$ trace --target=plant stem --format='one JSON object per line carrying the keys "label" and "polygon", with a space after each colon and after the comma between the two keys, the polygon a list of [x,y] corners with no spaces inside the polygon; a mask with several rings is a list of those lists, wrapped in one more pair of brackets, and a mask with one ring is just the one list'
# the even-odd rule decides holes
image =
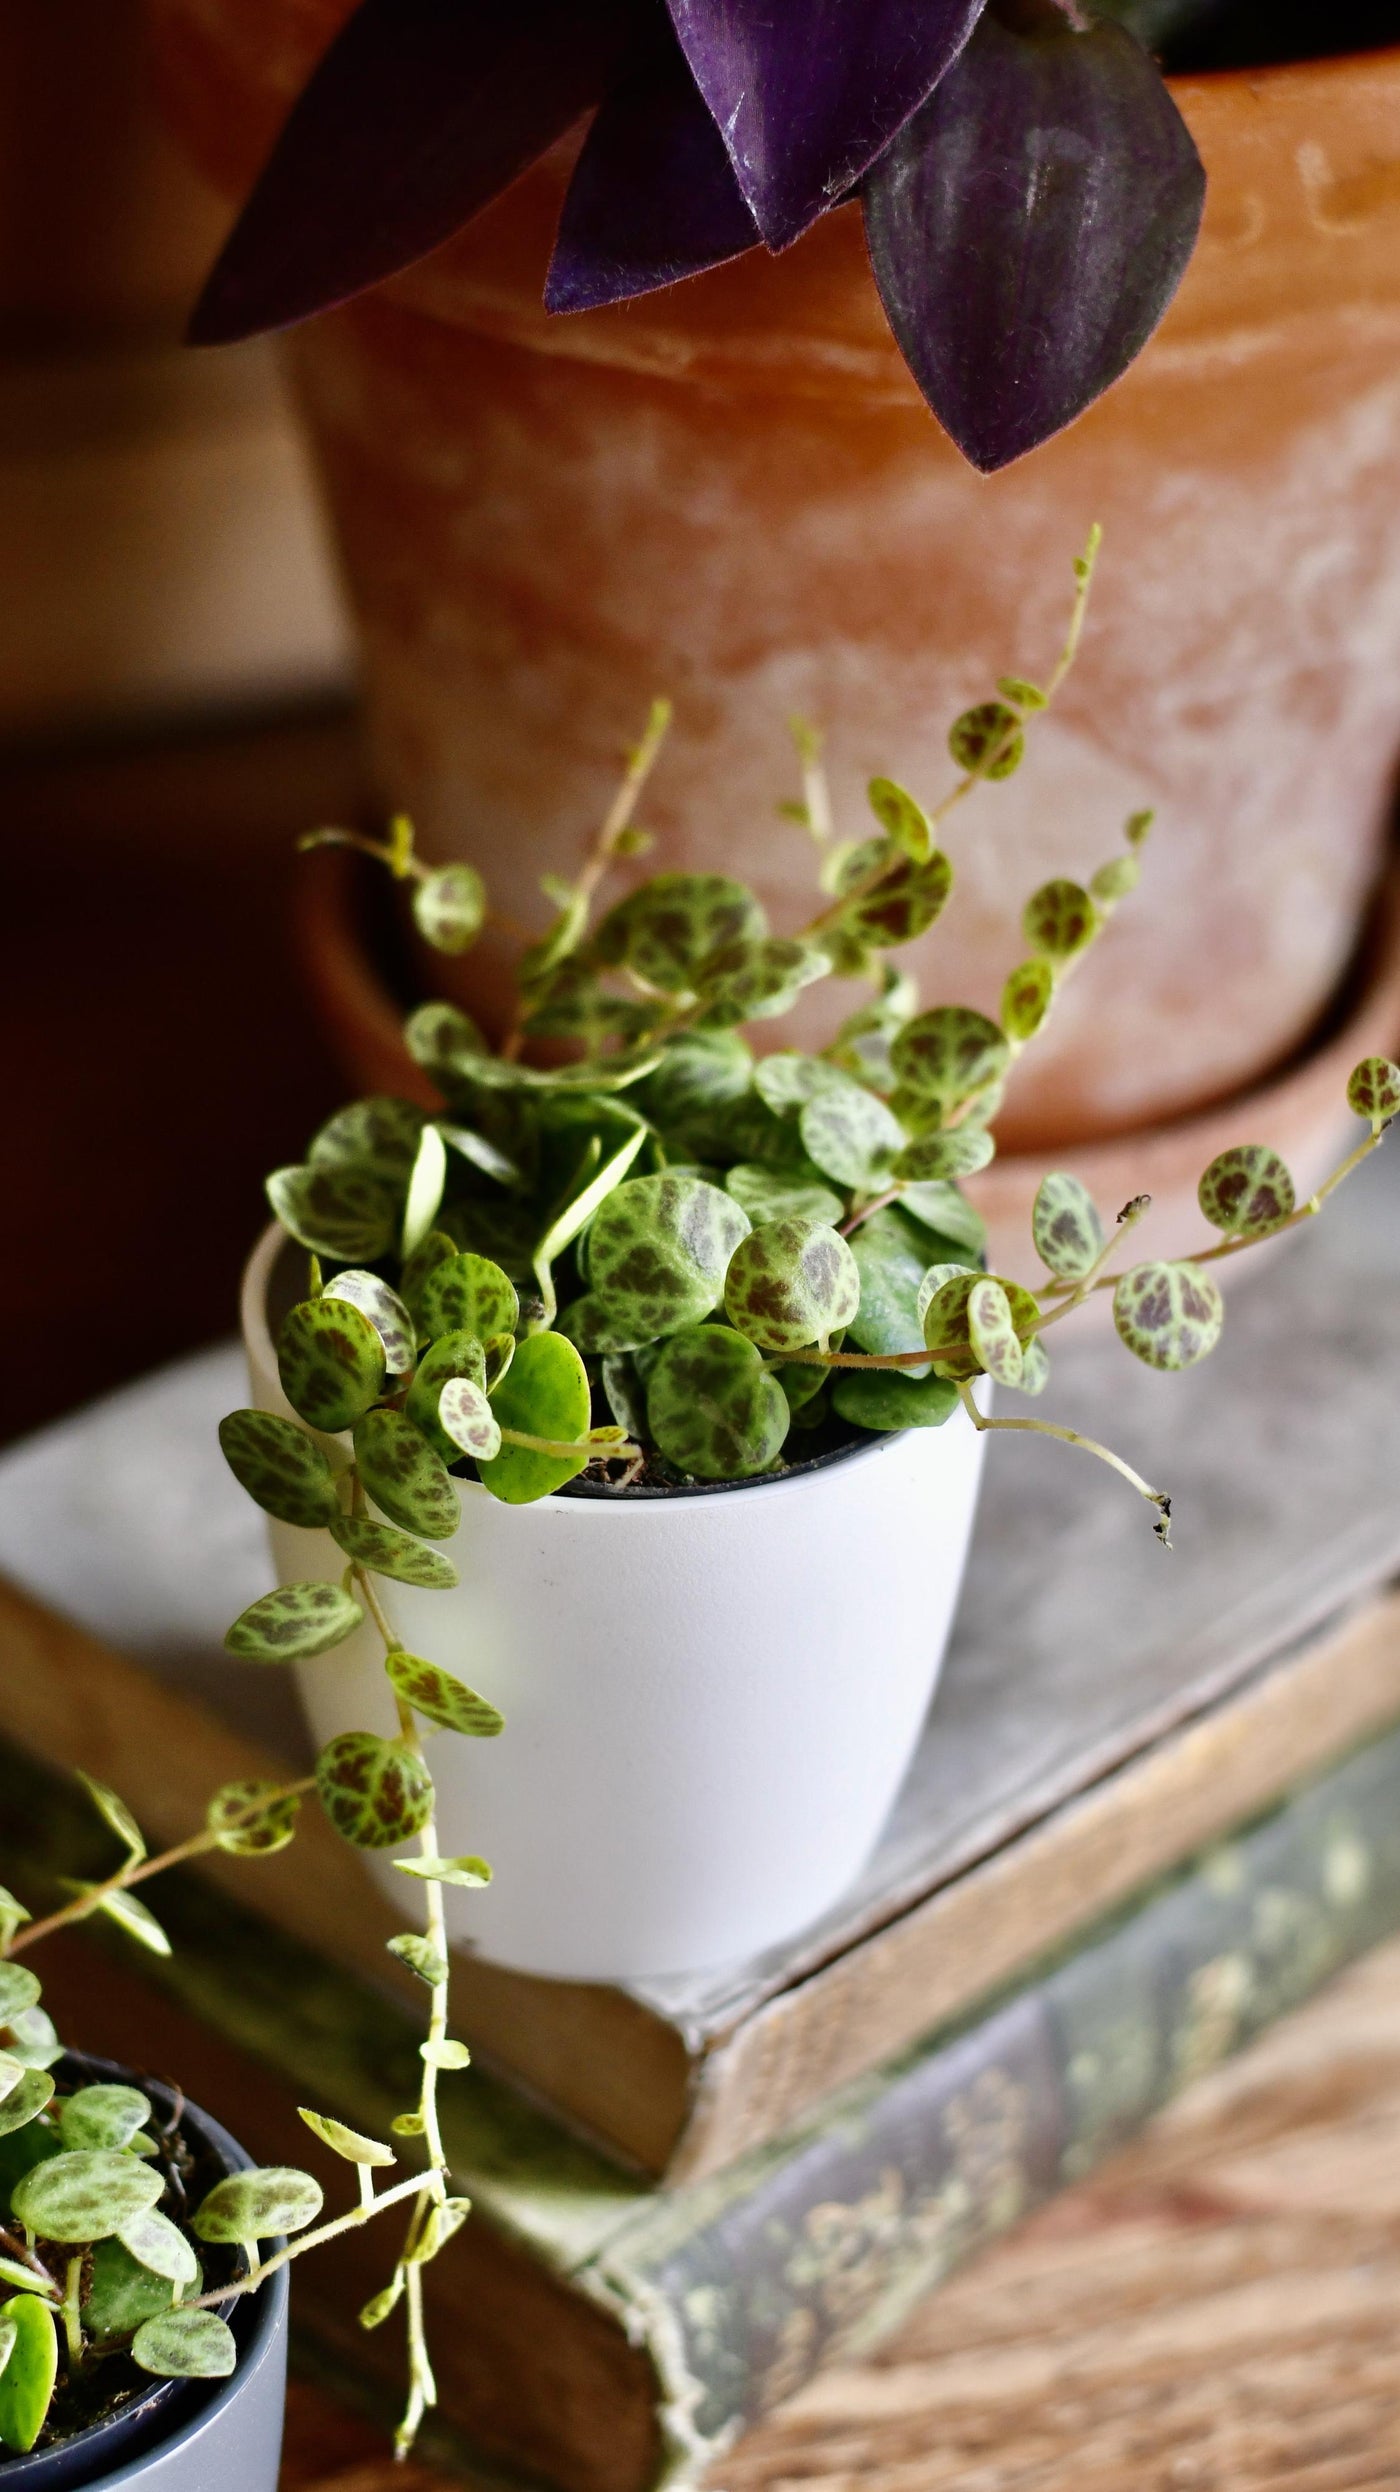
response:
{"label": "plant stem", "polygon": [[54,1931],[90,1915],[110,1895],[124,1891],[188,1859],[221,1847],[222,1835],[239,1822],[254,1819],[282,1800],[301,1796],[315,1788],[315,1776],[305,1776],[264,1795],[231,1818],[228,1824],[217,1833],[207,1828],[160,1853],[141,1862],[125,1864],[122,1869],[46,1917],[25,1926],[1,1953],[6,1960],[18,1955]]}
{"label": "plant stem", "polygon": [[358,2204],[343,2215],[298,2236],[265,2261],[258,2261],[245,2276],[218,2286],[180,2305],[191,2308],[205,2308],[256,2290],[271,2275],[295,2257],[364,2224],[377,2215],[421,2192],[425,2185],[423,2175],[411,2174],[394,2186],[377,2192],[370,2210]]}
{"label": "plant stem", "polygon": [[0,2227],[0,2252],[25,2266],[41,2278],[50,2295],[56,2294],[57,2288],[53,2278],[36,2253],[28,2244]]}
{"label": "plant stem", "polygon": [[969,1383],[958,1382],[957,1389],[960,1399],[977,1432],[1022,1432],[1043,1435],[1082,1449],[1104,1462],[1126,1480],[1159,1514],[1154,1529],[1165,1546],[1170,1546],[1168,1531],[1171,1510],[1169,1498],[1154,1489],[1120,1457],[1102,1444],[1066,1426],[1032,1418],[988,1418],[978,1409]]}
{"label": "plant stem", "polygon": [[82,2251],[68,2260],[65,2273],[65,2288],[60,2310],[64,2331],[70,2377],[82,2369],[84,2350],[81,2322],[80,2297],[83,2256]]}
{"label": "plant stem", "polygon": [[502,1442],[560,1459],[571,1459],[580,1454],[592,1460],[604,1457],[609,1460],[633,1460],[640,1455],[641,1449],[628,1441],[600,1446],[587,1441],[575,1442],[558,1441],[503,1427],[501,1431]]}

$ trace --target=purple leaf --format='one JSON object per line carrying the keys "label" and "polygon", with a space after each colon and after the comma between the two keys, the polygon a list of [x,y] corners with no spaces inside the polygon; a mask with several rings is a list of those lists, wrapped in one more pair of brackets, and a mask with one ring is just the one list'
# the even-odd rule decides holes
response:
{"label": "purple leaf", "polygon": [[566,197],[545,291],[546,307],[553,312],[575,311],[653,291],[739,255],[761,239],[718,132],[670,29],[606,99],[594,120]]}
{"label": "purple leaf", "polygon": [[858,180],[955,60],[976,22],[985,0],[668,0],[676,31],[733,162],[741,188],[771,249],[788,245]]}
{"label": "purple leaf", "polygon": [[641,21],[634,0],[364,0],[323,58],[293,109],[196,309],[188,334],[193,343],[220,343],[289,324],[351,296],[425,255],[467,222],[606,92]]}
{"label": "purple leaf", "polygon": [[1023,33],[987,14],[958,63],[866,181],[866,230],[877,282],[895,336],[929,405],[970,461],[983,472],[997,470],[1069,424],[1127,368],[1160,321],[1187,265],[1200,224],[1206,178],[1192,141],[1152,61],[1120,26],[1104,22],[1081,34],[1050,9]]}

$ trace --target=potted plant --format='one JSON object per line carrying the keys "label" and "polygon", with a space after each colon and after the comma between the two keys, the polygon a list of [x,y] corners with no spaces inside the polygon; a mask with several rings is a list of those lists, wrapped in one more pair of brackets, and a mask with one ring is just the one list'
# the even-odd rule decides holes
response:
{"label": "potted plant", "polygon": [[[1097,633],[1043,755],[1045,802],[1007,790],[1000,827],[958,856],[964,881],[963,992],[989,1012],[1014,928],[1009,857],[1033,880],[1094,859],[1066,853],[1062,821],[1085,825],[1140,792],[1174,833],[1153,918],[1092,959],[1016,1089],[1004,1140],[1031,1149],[1128,1131],[1242,1090],[1298,1047],[1342,976],[1379,866],[1397,738],[1400,428],[1394,416],[1400,208],[1384,177],[1400,94],[1400,51],[1346,52],[1383,36],[1375,11],[1328,19],[1325,59],[1292,15],[1155,11],[1133,21],[1176,65],[1169,90],[1211,178],[1202,238],[1163,327],[1120,382],[1075,425],[987,479],[937,429],[886,322],[855,201],[835,205],[775,258],[764,247],[629,303],[549,315],[541,300],[566,194],[577,208],[626,93],[582,153],[570,136],[428,259],[298,330],[290,347],[360,628],[369,716],[383,782],[412,810],[431,853],[484,862],[500,908],[524,916],[538,871],[568,872],[579,812],[601,807],[632,681],[662,679],[677,693],[677,724],[652,802],[678,864],[724,871],[731,813],[765,820],[787,706],[827,721],[836,798],[849,809],[877,767],[917,786],[933,778],[940,717],[967,704],[1009,644],[1031,652],[1048,626],[1042,592],[1061,527],[1101,516],[1134,551],[1113,631]],[[245,199],[300,89],[281,163],[312,189],[305,212],[282,218],[271,279],[322,283],[335,250],[411,249],[404,215],[431,191],[449,224],[498,138],[529,145],[520,117],[480,110],[429,43],[469,44],[480,18],[394,3],[353,14],[353,0],[151,0],[169,108],[225,194]],[[1039,217],[1014,236],[971,176],[944,202],[970,254],[1005,252],[1019,282],[1051,292],[1043,332],[1066,338],[1081,279],[1038,262]],[[998,44],[1088,67],[1122,30],[1035,37],[986,15],[933,96],[931,133]],[[859,121],[877,56],[840,47],[906,12],[835,4],[822,13],[823,67],[850,73],[838,96]],[[509,1014],[510,951],[490,929],[454,989],[493,1028]],[[646,81],[632,162],[638,183],[690,162]],[[791,850],[769,834],[749,870],[775,917],[790,918],[802,896]],[[786,15],[678,0],[673,21],[702,72],[701,35]],[[986,379],[1011,330],[991,309],[969,352],[976,414],[1001,405]],[[774,84],[776,138],[800,143],[815,126],[808,80]],[[1008,106],[1012,173],[1047,125]],[[1087,158],[1108,178],[1127,125],[1101,122]],[[335,76],[370,38],[385,44],[384,75]],[[1154,128],[1165,92],[1140,53],[1132,70]],[[947,7],[914,12],[935,43],[958,31]],[[549,62],[541,9],[510,19]],[[631,220],[631,191],[618,197],[622,244],[658,230]],[[1111,1066],[1095,1035],[1109,1018],[1126,1042]],[[1189,239],[1188,199],[1174,195],[1174,253]],[[1106,317],[1088,349],[1133,342]],[[638,258],[620,247],[604,259],[630,283]],[[373,271],[341,260],[337,288]]]}
{"label": "potted plant", "polygon": [[[1378,1057],[1355,1070],[1348,1095],[1368,1134],[1306,1200],[1274,1147],[1231,1145],[1201,1175],[1200,1206],[1218,1239],[1191,1258],[1119,1259],[1150,1203],[1135,1196],[1107,1231],[1084,1185],[1052,1169],[1034,1203],[1038,1284],[985,1270],[981,1228],[959,1181],[987,1165],[1006,1079],[1138,877],[1146,813],[1085,885],[1060,875],[1032,893],[994,1019],[962,1003],[925,1009],[893,956],[943,914],[955,878],[939,834],[977,787],[1012,773],[1070,671],[1093,564],[1090,543],[1064,652],[1044,687],[1010,677],[952,725],[953,784],[930,811],[889,778],[872,781],[866,834],[837,839],[813,737],[803,731],[803,817],[819,888],[799,929],[775,934],[750,888],[732,878],[663,870],[597,912],[604,877],[645,844],[635,811],[667,723],[658,709],[582,871],[549,885],[553,921],[520,958],[518,1012],[499,1050],[450,1002],[420,1007],[406,1037],[439,1092],[436,1110],[386,1095],[347,1106],[267,1186],[277,1221],[252,1261],[243,1307],[255,1405],[224,1422],[226,1458],[271,1519],[279,1583],[229,1630],[234,1654],[298,1667],[330,1814],[381,1853],[438,1803],[432,1862],[381,1862],[387,1888],[405,1867],[453,1886],[437,1926],[533,1973],[595,1979],[683,1972],[775,1945],[832,1903],[872,1848],[908,1762],[941,1661],[973,1513],[982,1440],[993,1430],[1035,1431],[1089,1450],[1140,1493],[1165,1541],[1170,1500],[1112,1449],[987,1395],[1040,1392],[1054,1325],[1107,1297],[1127,1350],[1159,1369],[1188,1367],[1214,1347],[1224,1315],[1216,1268],[1312,1215],[1400,1107],[1400,1072]],[[424,939],[451,954],[480,933],[487,894],[474,868],[425,866],[402,817],[384,842],[333,830],[311,838],[366,847],[408,888]],[[869,988],[818,1049],[753,1054],[746,1038],[835,971]],[[416,1719],[465,1734],[426,1775]]]}

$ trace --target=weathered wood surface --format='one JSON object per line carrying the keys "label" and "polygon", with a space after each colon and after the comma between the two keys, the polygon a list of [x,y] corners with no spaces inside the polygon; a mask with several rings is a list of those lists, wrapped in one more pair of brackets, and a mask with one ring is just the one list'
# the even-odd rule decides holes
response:
{"label": "weathered wood surface", "polygon": [[[829,2371],[713,2469],[706,2492],[1396,2492],[1400,2469],[1400,1942],[1378,1952],[1164,2115],[1146,2136],[928,2303],[879,2356]],[[393,2469],[374,2425],[339,2406],[325,2388],[293,2384],[284,2492],[439,2492],[431,2468]]]}

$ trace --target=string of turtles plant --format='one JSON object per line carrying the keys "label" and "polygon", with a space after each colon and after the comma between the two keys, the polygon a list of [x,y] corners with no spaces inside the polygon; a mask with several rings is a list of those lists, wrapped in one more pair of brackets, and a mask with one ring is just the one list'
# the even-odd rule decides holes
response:
{"label": "string of turtles plant", "polygon": [[[373,1096],[341,1109],[267,1186],[273,1212],[306,1256],[304,1289],[276,1336],[286,1414],[243,1409],[222,1422],[223,1453],[245,1490],[278,1522],[326,1532],[343,1566],[263,1595],[228,1630],[228,1650],[249,1663],[295,1662],[329,1652],[372,1621],[397,1710],[396,1736],[354,1730],[331,1740],[304,1781],[220,1791],[200,1832],[154,1859],[119,1797],[89,1786],[126,1857],[38,1923],[11,1897],[0,1911],[0,2178],[12,2182],[0,2257],[0,2438],[23,2447],[46,2411],[62,2343],[70,2371],[118,2341],[149,2370],[218,2373],[233,2367],[233,2340],[213,2304],[254,2288],[285,2260],[397,2206],[408,2219],[390,2281],[361,2314],[371,2328],[405,2303],[410,2393],[395,2447],[407,2450],[435,2393],[423,2326],[423,2269],[468,2213],[451,2188],[437,2105],[439,2077],[469,2064],[450,2028],[444,1888],[485,1884],[487,1864],[440,1849],[425,1736],[494,1737],[503,1719],[489,1700],[401,1642],[386,1585],[450,1588],[463,1475],[506,1504],[533,1503],[588,1471],[623,1495],[635,1482],[754,1480],[813,1450],[965,1414],[977,1429],[1033,1431],[1088,1450],[1133,1485],[1168,1543],[1170,1502],[1114,1451],[1065,1425],[984,1408],[987,1385],[1034,1397],[1049,1379],[1048,1333],[1104,1290],[1126,1349],[1159,1371],[1193,1367],[1218,1341],[1224,1308],[1212,1267],[1309,1219],[1400,1114],[1400,1067],[1373,1057],[1353,1071],[1346,1096],[1368,1131],[1326,1184],[1302,1202],[1280,1156],[1261,1143],[1226,1150],[1202,1174],[1199,1202],[1218,1239],[1193,1257],[1118,1264],[1117,1250],[1150,1208],[1140,1195],[1108,1227],[1080,1181],[1052,1170],[1033,1206],[1039,1286],[985,1271],[985,1229],[960,1184],[994,1157],[993,1121],[1015,1061],[1044,1026],[1059,991],[1137,883],[1150,815],[1130,817],[1121,849],[1084,883],[1057,877],[1032,894],[997,1019],[958,1003],[925,1009],[893,955],[942,916],[955,876],[938,834],[969,796],[1012,775],[1075,660],[1097,551],[1097,531],[1078,562],[1067,641],[1044,686],[1010,676],[950,728],[954,781],[930,810],[889,778],[870,783],[872,830],[838,837],[816,732],[795,727],[803,796],[782,809],[813,843],[820,903],[797,934],[774,934],[754,893],[726,875],[659,872],[596,915],[605,878],[651,843],[635,817],[669,721],[660,702],[578,877],[544,884],[554,915],[518,963],[518,1014],[498,1050],[455,1004],[425,1003],[407,1022],[407,1045],[442,1104]],[[168,1943],[134,1887],[202,1850],[273,1851],[292,1838],[302,1797],[313,1788],[339,1834],[367,1850],[419,1849],[394,1865],[422,1886],[425,1926],[388,1942],[430,1993],[419,2098],[391,2123],[396,2139],[422,2142],[423,2169],[378,2187],[396,2149],[308,2109],[302,2118],[359,2172],[357,2203],[323,2223],[320,2187],[300,2171],[262,2170],[220,2182],[173,2243],[161,2212],[147,2107],[134,2089],[91,2088],[55,2099],[57,2042],[20,1953],[55,1927],[100,1911],[158,1950]],[[465,952],[487,920],[487,892],[471,866],[428,867],[402,819],[384,840],[332,829],[307,839],[365,849],[408,888],[418,929],[442,953]],[[821,1050],[754,1054],[743,1028],[783,1016],[814,981],[834,976],[864,989]],[[239,2246],[244,2272],[206,2289],[188,2236]],[[108,2280],[116,2269],[126,2297],[115,2334]]]}

